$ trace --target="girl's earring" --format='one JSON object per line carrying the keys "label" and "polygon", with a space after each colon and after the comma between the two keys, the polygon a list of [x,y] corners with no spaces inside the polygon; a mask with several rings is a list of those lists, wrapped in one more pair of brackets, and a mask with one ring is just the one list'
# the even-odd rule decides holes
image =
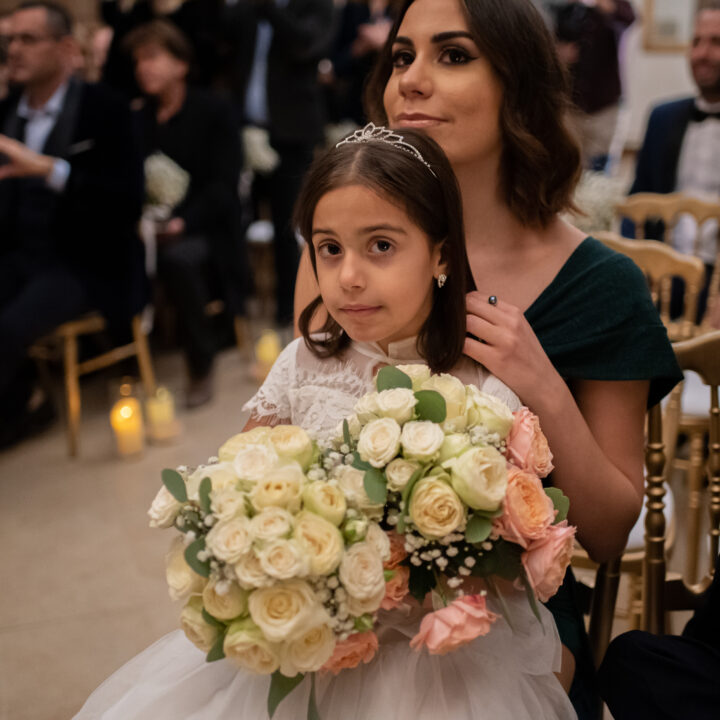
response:
{"label": "girl's earring", "polygon": [[447,280],[447,275],[443,273],[441,273],[437,278],[437,284],[438,288],[442,288],[445,284]]}

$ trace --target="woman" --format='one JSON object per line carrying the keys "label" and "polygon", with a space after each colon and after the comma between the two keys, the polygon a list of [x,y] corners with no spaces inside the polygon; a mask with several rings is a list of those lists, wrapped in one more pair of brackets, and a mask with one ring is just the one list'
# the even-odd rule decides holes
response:
{"label": "woman", "polygon": [[[469,338],[464,351],[513,389],[541,419],[557,461],[551,481],[571,498],[570,522],[578,526],[578,538],[594,559],[603,561],[620,554],[641,507],[643,482],[643,426],[646,407],[658,401],[681,378],[665,332],[650,303],[642,274],[629,262],[560,220],[557,213],[572,206],[572,193],[579,170],[579,150],[565,129],[566,83],[548,31],[530,0],[405,0],[368,88],[369,111],[374,121],[422,129],[441,145],[450,160],[461,187],[468,254],[478,291],[467,296]],[[570,693],[581,718],[593,712],[594,676],[582,619],[572,597],[572,575],[551,603],[564,645],[562,681]],[[304,257],[296,297],[298,311],[317,295]]]}

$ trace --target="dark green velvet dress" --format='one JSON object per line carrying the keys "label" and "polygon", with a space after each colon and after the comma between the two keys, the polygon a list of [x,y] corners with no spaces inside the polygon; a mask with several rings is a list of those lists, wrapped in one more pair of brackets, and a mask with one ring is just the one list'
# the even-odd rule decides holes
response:
{"label": "dark green velvet dress", "polygon": [[[576,249],[554,279],[524,314],[560,376],[569,381],[581,379],[605,381],[620,380],[650,380],[648,408],[660,401],[683,378],[664,327],[651,300],[643,274],[630,259],[611,250],[595,239],[588,236]],[[560,590],[547,604],[555,618],[562,641],[576,657],[576,674],[570,696],[580,720],[596,718],[597,697],[592,656],[576,596],[576,581],[570,569]]]}

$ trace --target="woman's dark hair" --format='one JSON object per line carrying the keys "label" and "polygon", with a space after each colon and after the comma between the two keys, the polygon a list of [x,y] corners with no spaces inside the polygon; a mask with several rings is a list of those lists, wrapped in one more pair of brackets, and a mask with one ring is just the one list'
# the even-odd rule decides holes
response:
{"label": "woman's dark hair", "polygon": [[[337,188],[358,185],[368,188],[386,200],[403,208],[411,221],[427,235],[431,244],[441,246],[441,257],[446,266],[447,281],[443,288],[434,287],[432,311],[418,334],[417,349],[434,372],[448,371],[455,365],[462,353],[466,332],[465,294],[474,287],[465,248],[461,199],[456,179],[447,159],[438,145],[429,138],[411,130],[399,129],[398,133],[419,151],[432,170],[410,152],[376,140],[360,143],[346,143],[331,149],[315,160],[307,174],[295,206],[294,224],[308,243],[310,259],[317,278],[317,263],[312,239],[313,219],[317,204],[324,195]],[[338,355],[349,345],[350,339],[338,323],[329,315],[321,330],[322,336],[311,337],[310,328],[313,316],[323,302],[319,295],[301,312],[299,326],[307,346],[316,356],[324,358]]]}
{"label": "woman's dark hair", "polygon": [[184,33],[170,21],[157,19],[139,26],[130,32],[124,39],[122,45],[125,51],[132,54],[140,48],[151,45],[158,46],[177,59],[185,63],[192,69],[194,61],[194,51],[191,43]]}
{"label": "woman's dark hair", "polygon": [[[542,17],[530,0],[460,0],[473,38],[480,51],[491,65],[503,88],[503,93],[499,119],[503,145],[500,167],[500,189],[505,202],[515,217],[526,226],[545,227],[557,213],[567,209],[574,209],[573,192],[581,171],[579,146],[566,125],[569,98],[567,73],[557,57],[553,39]],[[405,0],[367,85],[365,101],[369,117],[375,122],[388,123],[382,99],[392,71],[392,45],[404,16],[414,0]]]}

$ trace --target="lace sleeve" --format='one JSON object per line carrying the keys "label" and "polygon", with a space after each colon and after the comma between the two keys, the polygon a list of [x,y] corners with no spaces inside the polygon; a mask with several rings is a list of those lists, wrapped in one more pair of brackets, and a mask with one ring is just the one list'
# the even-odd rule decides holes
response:
{"label": "lace sleeve", "polygon": [[291,406],[289,393],[295,383],[297,347],[301,339],[297,339],[292,342],[282,351],[259,390],[243,407],[243,411],[251,411],[251,416],[261,421],[265,418],[276,418],[287,419],[291,418]]}

